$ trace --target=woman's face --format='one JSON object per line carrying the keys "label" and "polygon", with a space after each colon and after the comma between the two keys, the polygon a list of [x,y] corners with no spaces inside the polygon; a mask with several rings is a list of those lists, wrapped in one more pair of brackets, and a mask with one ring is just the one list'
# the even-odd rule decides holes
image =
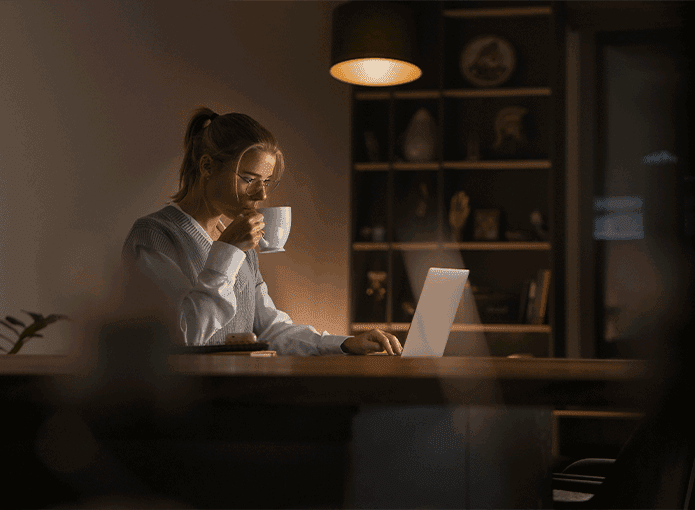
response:
{"label": "woman's face", "polygon": [[276,161],[276,157],[272,154],[259,151],[248,151],[242,158],[237,172],[234,162],[216,163],[224,166],[211,174],[210,178],[206,183],[206,192],[209,203],[216,211],[230,218],[236,217],[245,209],[254,209],[268,197],[263,186],[257,187],[250,196],[246,191],[251,185],[237,175],[235,171],[246,180],[257,179],[266,180],[272,177]]}

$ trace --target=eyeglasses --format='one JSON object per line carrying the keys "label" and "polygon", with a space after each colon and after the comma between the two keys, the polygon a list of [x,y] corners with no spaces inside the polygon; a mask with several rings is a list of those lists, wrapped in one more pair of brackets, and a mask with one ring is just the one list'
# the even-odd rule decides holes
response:
{"label": "eyeglasses", "polygon": [[271,179],[263,180],[260,178],[252,178],[246,177],[234,172],[236,175],[246,183],[245,191],[248,196],[254,195],[264,188],[266,193],[266,194],[270,194],[276,188],[280,181]]}

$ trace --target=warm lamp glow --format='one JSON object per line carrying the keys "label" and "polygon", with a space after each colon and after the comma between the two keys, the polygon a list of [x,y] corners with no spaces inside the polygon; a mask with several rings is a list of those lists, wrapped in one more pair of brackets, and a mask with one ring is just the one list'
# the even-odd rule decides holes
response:
{"label": "warm lamp glow", "polygon": [[423,74],[420,68],[410,63],[399,60],[383,58],[364,58],[344,61],[333,65],[330,70],[330,74],[335,78],[341,81],[356,85],[373,86],[387,86],[403,84],[416,80]]}
{"label": "warm lamp glow", "polygon": [[398,85],[414,81],[422,75],[420,67],[415,64],[422,62],[416,47],[416,29],[411,8],[399,2],[389,1],[362,1],[354,0],[345,2],[334,9],[332,17],[332,37],[330,66],[330,74],[336,79],[350,84],[376,87]]}

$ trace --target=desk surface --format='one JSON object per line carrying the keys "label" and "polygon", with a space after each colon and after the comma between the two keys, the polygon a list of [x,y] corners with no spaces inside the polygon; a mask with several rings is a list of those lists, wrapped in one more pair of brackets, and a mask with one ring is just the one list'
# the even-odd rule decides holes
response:
{"label": "desk surface", "polygon": [[[188,385],[210,398],[222,398],[239,402],[255,402],[305,404],[403,404],[546,405],[557,407],[639,407],[647,391],[654,386],[652,365],[644,361],[542,358],[474,358],[454,357],[432,358],[406,358],[382,356],[294,357],[257,358],[238,356],[204,354],[200,355],[174,355],[167,358],[167,371],[176,377],[183,377]],[[14,359],[0,359],[0,376],[18,377],[47,376],[70,376],[79,364],[68,358],[49,356],[22,356]]]}
{"label": "desk surface", "polygon": [[[485,378],[502,379],[509,378],[559,380],[636,380],[650,377],[652,368],[649,363],[641,360],[614,360],[547,358],[457,357],[441,357],[406,358],[387,356],[335,356],[313,357],[281,356],[269,358],[258,358],[220,354],[205,354],[201,355],[173,355],[168,357],[168,367],[176,374],[208,376],[269,376],[293,378],[298,377],[324,377],[343,378],[347,377],[394,378]],[[89,361],[66,356],[27,355],[0,356],[0,375],[65,375],[89,368]]]}
{"label": "desk surface", "polygon": [[650,373],[649,363],[636,360],[602,360],[547,358],[504,358],[440,357],[406,358],[391,356],[294,357],[256,358],[240,356],[212,355],[175,355],[169,357],[169,367],[176,373],[192,375],[217,376],[271,376],[292,378],[297,377],[309,378],[318,377],[344,378],[349,377],[382,379],[386,378],[489,379],[595,380],[634,380],[647,377]]}

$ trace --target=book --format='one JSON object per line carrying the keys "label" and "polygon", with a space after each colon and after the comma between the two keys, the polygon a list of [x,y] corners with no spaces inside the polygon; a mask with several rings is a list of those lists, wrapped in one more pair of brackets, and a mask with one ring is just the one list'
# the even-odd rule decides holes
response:
{"label": "book", "polygon": [[538,270],[537,281],[537,285],[535,298],[534,313],[531,322],[533,324],[544,324],[546,315],[550,284],[551,270],[547,269]]}
{"label": "book", "polygon": [[535,279],[531,279],[529,282],[527,303],[526,310],[526,318],[525,323],[532,323],[533,318],[535,314],[534,310],[536,293],[537,283]]}
{"label": "book", "polygon": [[519,301],[518,318],[518,323],[522,324],[526,322],[528,302],[529,289],[531,280],[528,279],[524,281]]}

